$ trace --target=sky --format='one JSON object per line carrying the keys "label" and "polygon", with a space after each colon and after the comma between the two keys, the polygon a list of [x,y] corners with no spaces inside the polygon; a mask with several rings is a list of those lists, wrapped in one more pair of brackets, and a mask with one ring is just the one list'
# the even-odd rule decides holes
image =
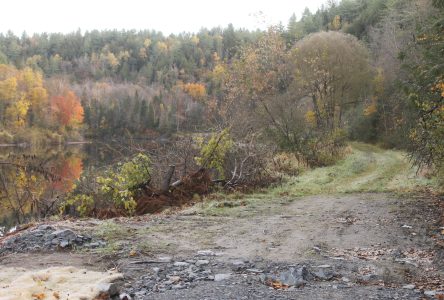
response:
{"label": "sky", "polygon": [[0,25],[0,32],[6,33],[10,29],[19,36],[25,31],[29,34],[47,32],[72,32],[79,29],[83,32],[95,29],[101,30],[110,29],[134,29],[138,30],[145,29],[160,31],[165,34],[187,32],[197,32],[203,27],[210,28],[218,26],[225,26],[231,23],[237,28],[244,28],[252,30],[265,28],[280,23],[286,25],[293,12],[299,19],[306,6],[314,13],[327,0],[258,0],[254,1],[232,0],[221,0],[215,1],[205,0],[87,0],[13,0],[1,2],[2,15]]}

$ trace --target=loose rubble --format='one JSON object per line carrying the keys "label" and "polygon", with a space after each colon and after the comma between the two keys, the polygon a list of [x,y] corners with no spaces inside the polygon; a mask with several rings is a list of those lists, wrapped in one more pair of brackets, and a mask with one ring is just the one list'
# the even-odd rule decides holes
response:
{"label": "loose rubble", "polygon": [[73,230],[66,228],[58,228],[48,225],[41,225],[16,234],[4,237],[0,242],[0,255],[7,253],[20,253],[25,252],[48,251],[70,249],[78,247],[91,248],[96,248],[105,246],[106,242],[99,240],[93,240],[91,236],[87,235],[77,234]]}
{"label": "loose rubble", "polygon": [[[367,261],[328,260],[328,264],[309,262],[292,265],[281,263],[266,262],[261,260],[253,261],[242,259],[227,258],[220,254],[216,256],[213,251],[198,251],[194,256],[185,258],[160,257],[154,260],[145,261],[147,267],[140,273],[140,269],[132,271],[126,270],[130,274],[141,274],[125,284],[122,292],[134,299],[164,299],[162,295],[166,298],[182,294],[177,294],[179,290],[189,290],[190,294],[194,288],[198,290],[204,286],[208,289],[222,287],[246,286],[253,287],[257,290],[265,291],[269,289],[282,292],[303,291],[321,286],[325,289],[341,290],[348,289],[358,286],[373,286],[377,289],[386,289],[385,294],[391,294],[391,288],[398,288],[399,297],[395,293],[393,298],[403,299],[403,297],[412,298],[423,296],[431,298],[431,295],[439,295],[442,291],[431,291],[419,289],[413,284],[386,285],[379,274],[381,270]],[[261,295],[270,295],[269,291]]]}

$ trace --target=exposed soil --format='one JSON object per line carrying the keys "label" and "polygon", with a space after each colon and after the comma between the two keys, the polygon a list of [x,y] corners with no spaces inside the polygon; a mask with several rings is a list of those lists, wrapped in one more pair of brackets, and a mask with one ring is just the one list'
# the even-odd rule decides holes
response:
{"label": "exposed soil", "polygon": [[[58,224],[107,239],[108,245],[103,249],[42,253],[10,254],[0,258],[0,265],[11,267],[23,267],[31,269],[68,265],[97,270],[103,270],[115,267],[126,275],[123,289],[137,299],[358,299],[418,299],[430,297],[442,297],[439,292],[444,290],[444,281],[442,220],[442,200],[432,197],[412,198],[397,197],[387,194],[373,194],[369,193],[331,196],[314,196],[299,198],[286,197],[257,202],[256,204],[216,210],[212,213],[201,211],[198,206],[172,215],[154,215],[128,219],[117,219],[110,221],[88,221],[62,222]],[[278,274],[286,271],[290,267],[304,265],[314,272],[318,266],[327,266],[335,275],[324,281],[318,278],[307,282],[302,287],[273,289],[261,280],[262,274]],[[191,273],[210,274],[206,279],[190,279]],[[200,257],[197,251],[210,249],[215,256]],[[229,278],[218,281],[213,281],[215,274],[230,274]],[[176,266],[173,262],[186,262],[191,265],[186,268]],[[197,261],[203,259],[209,261],[203,266],[197,266]],[[170,282],[173,275],[177,282]]]}

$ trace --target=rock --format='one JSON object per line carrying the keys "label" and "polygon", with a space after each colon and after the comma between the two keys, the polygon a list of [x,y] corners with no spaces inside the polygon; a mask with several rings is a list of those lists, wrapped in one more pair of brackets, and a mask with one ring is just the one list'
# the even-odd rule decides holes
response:
{"label": "rock", "polygon": [[425,292],[424,290],[424,295],[428,296],[433,297],[436,295],[436,291],[430,290],[426,290]]}
{"label": "rock", "polygon": [[307,280],[311,279],[308,277],[310,277],[310,273],[307,268],[306,266],[301,266],[303,267],[298,268],[296,271],[297,276],[301,277],[303,280]]}
{"label": "rock", "polygon": [[198,277],[199,276],[195,273],[191,271],[188,273],[188,277],[189,281],[192,281]]}
{"label": "rock", "polygon": [[214,277],[214,281],[218,282],[221,281],[229,279],[231,276],[231,274],[215,274]]}
{"label": "rock", "polygon": [[329,265],[325,264],[327,265],[321,265],[315,267],[317,268],[331,268],[331,265]]}
{"label": "rock", "polygon": [[172,258],[168,256],[163,256],[165,257],[159,257],[158,260],[162,262],[168,263],[172,261]]}
{"label": "rock", "polygon": [[263,273],[263,270],[252,268],[250,269],[246,269],[246,271],[251,273],[255,273],[260,274],[258,273]]}
{"label": "rock", "polygon": [[318,270],[312,273],[315,277],[319,279],[324,281],[328,281],[334,278],[334,273],[330,270],[321,268],[321,269]]}
{"label": "rock", "polygon": [[216,256],[216,253],[210,250],[199,250],[197,253],[198,256]]}
{"label": "rock", "polygon": [[76,241],[77,236],[72,230],[68,229],[60,229],[62,230],[57,230],[51,233],[51,236],[53,236],[53,238],[57,238],[60,240]]}
{"label": "rock", "polygon": [[174,285],[173,284],[172,289],[177,289],[175,290],[180,289],[185,289],[186,287],[186,285],[180,284],[176,284],[178,285]]}
{"label": "rock", "polygon": [[185,267],[189,266],[189,263],[185,262],[176,262],[172,265],[175,267]]}
{"label": "rock", "polygon": [[61,248],[65,248],[71,245],[70,241],[66,240],[62,240],[59,245]]}
{"label": "rock", "polygon": [[97,242],[91,242],[93,243],[86,244],[85,247],[90,248],[96,248],[100,247],[100,244]]}
{"label": "rock", "polygon": [[294,270],[292,270],[285,272],[281,273],[279,277],[279,280],[282,284],[290,286],[300,287],[306,284],[307,283],[306,280],[303,279],[303,277],[298,275],[293,268],[290,268]]}
{"label": "rock", "polygon": [[339,285],[334,285],[332,286],[334,290],[335,289],[342,289],[351,288],[351,287],[350,285],[342,284],[337,284]]}
{"label": "rock", "polygon": [[293,267],[288,270],[290,271],[282,272],[279,277],[279,280],[282,284],[290,286],[300,287],[306,284],[310,276],[308,269],[304,266],[302,267],[297,269],[293,268]]}
{"label": "rock", "polygon": [[242,271],[246,266],[246,265],[243,261],[239,260],[234,260],[236,261],[231,262],[231,267],[233,271]]}
{"label": "rock", "polygon": [[413,284],[407,284],[409,285],[405,285],[401,288],[406,289],[412,290],[415,289],[415,285]]}
{"label": "rock", "polygon": [[[0,247],[0,253],[9,252],[26,252],[56,250],[59,248],[67,248],[75,244],[79,246],[83,246],[88,247],[88,244],[84,243],[91,241],[91,237],[83,235],[77,235],[73,230],[65,228],[57,229],[49,225],[40,225],[40,226],[23,231],[21,234],[4,239],[3,243]],[[99,245],[104,242],[98,241]]]}
{"label": "rock", "polygon": [[152,270],[157,274],[160,270],[161,269],[157,267],[153,267]]}
{"label": "rock", "polygon": [[106,293],[111,297],[115,296],[119,294],[119,286],[116,284],[118,283],[99,283],[97,287],[100,293],[101,292]]}
{"label": "rock", "polygon": [[119,299],[122,300],[131,300],[131,299],[130,295],[126,294],[127,293],[123,293],[119,295]]}
{"label": "rock", "polygon": [[171,276],[170,275],[169,280],[171,283],[176,283],[180,281],[181,279],[181,277],[179,276]]}
{"label": "rock", "polygon": [[143,295],[144,296],[146,295],[148,291],[144,289],[142,290],[141,290],[137,292],[134,293],[135,300],[136,299],[143,299]]}
{"label": "rock", "polygon": [[403,228],[412,229],[412,226],[404,224],[405,225],[400,226]]}
{"label": "rock", "polygon": [[199,260],[197,261],[196,261],[195,265],[199,267],[201,266],[208,265],[209,263],[209,261],[207,260]]}
{"label": "rock", "polygon": [[369,275],[365,275],[361,276],[361,281],[364,282],[369,282],[378,280],[378,276],[374,274],[367,274]]}
{"label": "rock", "polygon": [[50,225],[44,224],[43,225],[39,225],[37,228],[37,230],[46,231],[55,231],[55,228]]}
{"label": "rock", "polygon": [[241,260],[234,260],[236,261],[232,261],[232,265],[237,267],[242,266],[246,265],[245,264],[245,262]]}

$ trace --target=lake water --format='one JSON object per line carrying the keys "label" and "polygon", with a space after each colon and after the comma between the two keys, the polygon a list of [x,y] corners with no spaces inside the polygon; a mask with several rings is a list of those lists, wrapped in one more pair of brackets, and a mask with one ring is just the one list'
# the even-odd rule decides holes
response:
{"label": "lake water", "polygon": [[[42,207],[36,208],[37,204],[43,199],[48,199],[44,205],[48,205],[60,195],[72,190],[77,179],[84,174],[98,169],[122,159],[127,153],[122,149],[121,144],[107,144],[99,142],[94,143],[59,146],[38,149],[14,147],[0,147],[0,234],[4,231],[20,222],[29,221],[37,212],[41,215]],[[31,165],[27,168],[18,168],[14,166],[1,164],[3,162],[12,162],[17,165]]]}

